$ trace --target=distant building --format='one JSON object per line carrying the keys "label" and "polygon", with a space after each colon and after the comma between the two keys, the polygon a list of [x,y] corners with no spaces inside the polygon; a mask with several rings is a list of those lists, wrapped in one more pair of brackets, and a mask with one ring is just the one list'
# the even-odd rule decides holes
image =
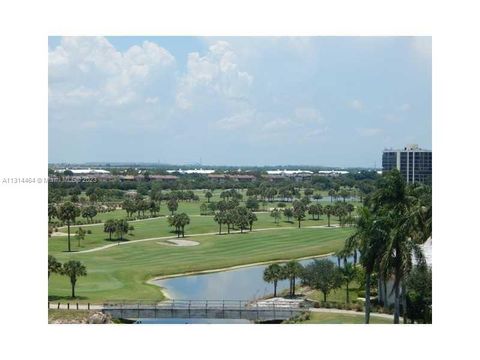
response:
{"label": "distant building", "polygon": [[336,177],[341,175],[345,175],[349,173],[348,171],[336,170],[320,170],[319,172],[318,170],[318,175],[321,176]]}
{"label": "distant building", "polygon": [[98,174],[102,174],[107,175],[105,174],[110,174],[110,172],[106,170],[100,169],[83,168],[81,169],[74,169],[64,168],[66,169],[60,169],[55,171],[58,173],[63,173],[66,171],[71,171],[73,175],[85,175]]}
{"label": "distant building", "polygon": [[417,182],[426,183],[431,183],[432,175],[432,151],[419,148],[418,145],[410,145],[400,150],[389,149],[383,150],[382,163],[382,173],[394,169],[398,169],[408,183],[413,183]]}
{"label": "distant building", "polygon": [[209,174],[208,177],[209,180],[211,180],[215,181],[219,183],[224,183],[226,179],[226,176],[223,174]]}
{"label": "distant building", "polygon": [[177,182],[175,181],[179,178],[177,176],[171,175],[149,175],[149,177],[148,177],[150,181],[161,181],[170,183]]}
{"label": "distant building", "polygon": [[194,169],[184,170],[180,169],[176,170],[167,170],[167,173],[171,174],[175,173],[184,174],[198,174],[205,175],[212,174],[216,171],[214,170],[208,169],[204,169],[200,168],[202,169]]}
{"label": "distant building", "polygon": [[256,177],[252,175],[228,175],[228,178],[239,182],[251,182],[256,180]]}

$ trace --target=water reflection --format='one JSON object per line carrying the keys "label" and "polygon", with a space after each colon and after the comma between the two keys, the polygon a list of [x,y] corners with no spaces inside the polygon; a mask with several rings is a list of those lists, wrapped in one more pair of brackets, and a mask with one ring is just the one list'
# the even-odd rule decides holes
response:
{"label": "water reflection", "polygon": [[[249,300],[267,296],[273,293],[273,284],[269,284],[263,281],[263,272],[267,265],[255,266],[207,274],[185,276],[174,278],[161,280],[157,280],[153,283],[166,289],[169,296],[174,299],[217,300]],[[279,282],[277,286],[277,293],[287,289],[289,285],[289,281],[285,280]],[[312,258],[300,261],[301,265],[306,265],[314,260]],[[337,263],[337,258],[329,255],[328,259]]]}

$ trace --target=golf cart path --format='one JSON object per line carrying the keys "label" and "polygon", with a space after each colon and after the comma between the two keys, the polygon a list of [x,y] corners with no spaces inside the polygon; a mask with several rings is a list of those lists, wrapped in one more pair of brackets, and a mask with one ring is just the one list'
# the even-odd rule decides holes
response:
{"label": "golf cart path", "polygon": [[[90,249],[74,252],[74,254],[95,252],[118,246],[123,246],[136,243],[150,241],[159,240],[178,239],[178,237],[170,235],[171,236],[157,237],[149,238],[134,240],[112,244],[110,244]],[[297,227],[274,227],[272,228],[264,228],[252,230],[252,232],[256,232],[274,230],[288,230],[297,229]],[[210,232],[208,233],[203,233],[191,234],[187,236],[187,238],[194,237],[213,235],[217,235],[219,232]],[[302,228],[324,228],[329,229],[338,228],[338,225],[333,225],[329,227],[326,225],[316,225],[312,226],[306,226]],[[236,231],[232,231],[229,233],[238,233],[242,232],[237,230]]]}

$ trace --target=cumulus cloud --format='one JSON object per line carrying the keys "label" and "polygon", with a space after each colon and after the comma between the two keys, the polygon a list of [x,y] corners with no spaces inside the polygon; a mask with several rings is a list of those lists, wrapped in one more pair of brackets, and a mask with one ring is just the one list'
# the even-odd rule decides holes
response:
{"label": "cumulus cloud", "polygon": [[216,127],[223,130],[230,130],[239,129],[244,127],[250,124],[254,121],[255,113],[253,110],[246,111],[222,118],[215,123]]}
{"label": "cumulus cloud", "polygon": [[106,105],[123,105],[142,98],[145,88],[167,70],[171,69],[175,63],[174,57],[166,50],[154,43],[145,40],[141,45],[134,45],[124,52],[118,51],[105,37],[64,37],[57,48],[49,50],[49,96],[51,105],[80,103],[90,100]]}
{"label": "cumulus cloud", "polygon": [[229,43],[225,41],[219,41],[209,47],[207,54],[203,56],[196,52],[190,53],[188,57],[186,74],[181,78],[178,86],[176,100],[178,107],[185,109],[191,108],[204,102],[217,101],[247,101],[253,80],[253,76],[241,69],[237,62],[236,55]]}
{"label": "cumulus cloud", "polygon": [[290,143],[297,141],[302,141],[320,137],[324,135],[327,131],[327,127],[324,119],[316,107],[302,106],[294,109],[289,117],[275,115],[273,114],[261,114],[257,115],[257,123],[261,124],[261,130],[258,135],[263,140],[270,138],[271,139],[286,141]]}

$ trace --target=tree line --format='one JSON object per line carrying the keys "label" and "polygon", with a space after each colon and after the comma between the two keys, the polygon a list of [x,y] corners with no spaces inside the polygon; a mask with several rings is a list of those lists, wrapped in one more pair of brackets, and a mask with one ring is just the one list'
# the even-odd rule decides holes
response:
{"label": "tree line", "polygon": [[343,285],[346,285],[346,301],[350,303],[349,292],[349,285],[355,278],[357,274],[357,269],[353,264],[346,262],[343,267],[337,266],[328,259],[314,259],[310,264],[303,266],[297,261],[293,260],[282,265],[275,263],[266,267],[263,274],[263,280],[268,283],[273,283],[274,289],[273,297],[277,297],[277,286],[279,281],[285,280],[289,280],[289,287],[288,296],[295,297],[296,280],[300,279],[302,285],[321,291],[324,297],[325,303],[329,294],[334,290],[339,288]]}

